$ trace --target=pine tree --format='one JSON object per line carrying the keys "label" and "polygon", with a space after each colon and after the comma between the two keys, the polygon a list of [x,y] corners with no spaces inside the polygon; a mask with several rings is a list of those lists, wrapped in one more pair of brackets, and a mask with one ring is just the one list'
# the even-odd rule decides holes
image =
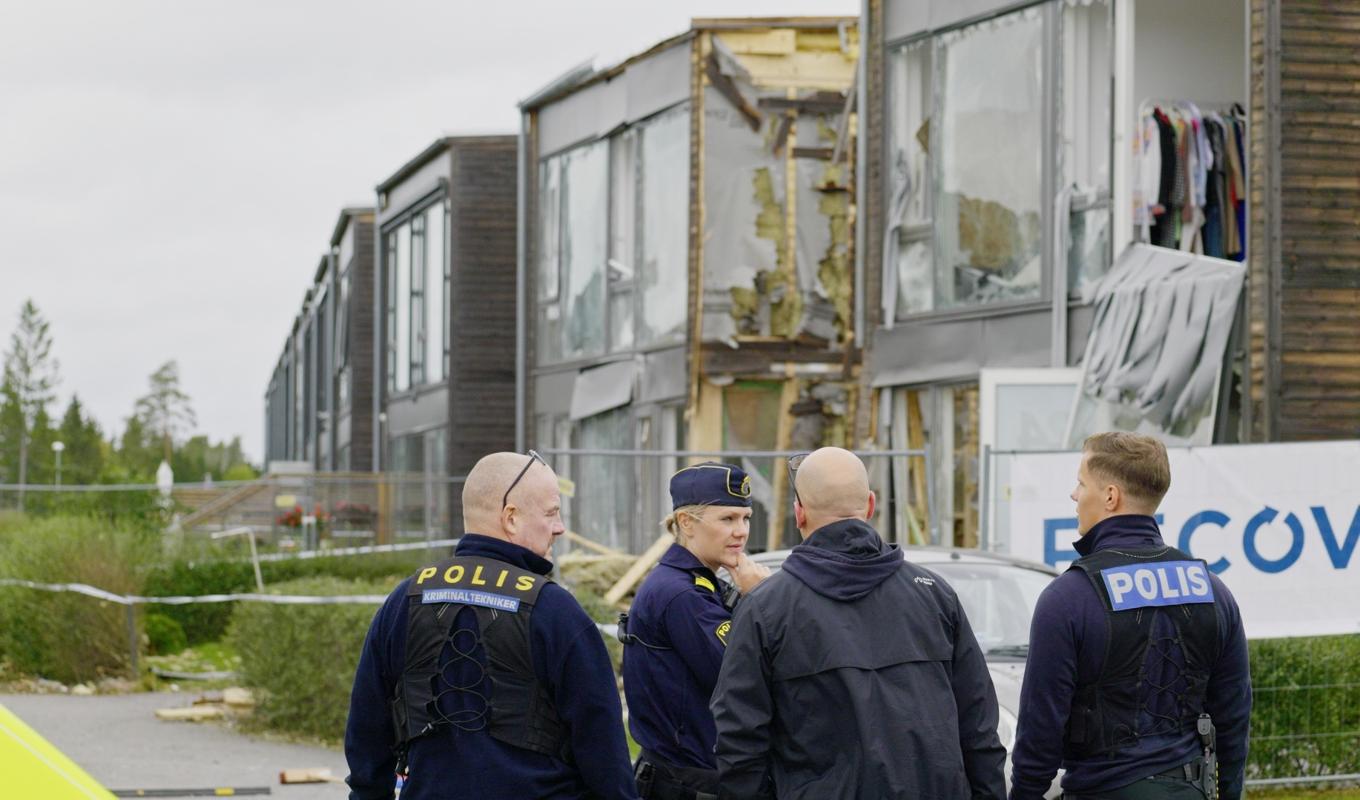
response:
{"label": "pine tree", "polygon": [[28,481],[31,438],[35,422],[55,396],[54,390],[58,382],[58,363],[51,355],[52,341],[48,323],[31,300],[26,300],[20,311],[19,325],[13,334],[4,361],[4,384],[8,393],[12,394],[21,418],[21,430],[17,435],[19,499],[20,511],[24,508],[24,486]]}
{"label": "pine tree", "polygon": [[160,438],[164,453],[164,461],[171,462],[173,446],[175,438],[196,426],[196,417],[191,405],[189,396],[180,389],[177,361],[172,360],[165,363],[150,376],[150,392],[137,401],[135,415],[147,432],[155,434]]}
{"label": "pine tree", "polygon": [[102,433],[97,422],[84,416],[83,407],[78,398],[73,396],[64,414],[57,433],[58,439],[65,444],[63,459],[63,483],[78,484],[96,483],[103,470],[105,462]]}

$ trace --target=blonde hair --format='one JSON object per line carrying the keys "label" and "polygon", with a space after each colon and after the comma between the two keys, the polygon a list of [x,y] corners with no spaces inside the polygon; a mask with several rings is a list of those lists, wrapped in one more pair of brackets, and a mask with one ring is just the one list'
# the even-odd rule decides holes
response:
{"label": "blonde hair", "polygon": [[1092,435],[1084,441],[1083,450],[1087,457],[1087,468],[1092,474],[1117,484],[1137,502],[1156,508],[1168,491],[1171,479],[1168,455],[1163,443],[1153,437],[1127,432],[1107,432]]}
{"label": "blonde hair", "polygon": [[682,506],[675,509],[664,518],[661,523],[665,530],[672,535],[677,543],[681,542],[682,529],[678,517],[682,515],[687,515],[697,519],[702,519],[704,511],[713,504],[709,503],[701,503]]}

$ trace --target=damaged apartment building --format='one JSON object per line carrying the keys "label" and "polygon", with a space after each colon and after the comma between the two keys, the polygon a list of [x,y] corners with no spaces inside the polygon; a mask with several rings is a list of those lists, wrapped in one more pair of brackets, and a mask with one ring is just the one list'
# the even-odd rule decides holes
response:
{"label": "damaged apartment building", "polygon": [[[854,82],[860,50],[855,18],[693,20],[691,29],[609,69],[578,68],[521,103],[520,438],[548,455],[561,475],[576,480],[576,497],[566,502],[567,527],[606,545],[638,553],[657,537],[659,521],[669,509],[666,482],[682,460],[674,456],[602,455],[598,451],[797,451],[848,442],[858,402],[859,348],[854,336]],[[792,541],[783,463],[769,457],[746,459],[756,504],[752,546],[758,549]]]}
{"label": "damaged apartment building", "polygon": [[320,260],[312,283],[271,378],[265,399],[265,470],[277,462],[305,462],[312,471],[366,471],[370,468],[371,426],[372,240],[374,210],[367,208],[348,208],[341,211],[326,254]]}
{"label": "damaged apartment building", "polygon": [[1172,445],[1360,436],[1360,329],[1353,312],[1360,284],[1355,228],[1360,206],[1354,167],[1357,90],[1351,72],[1358,40],[1353,17],[1324,3],[1267,0],[1051,0],[867,0],[862,26],[867,57],[861,162],[866,355],[860,390],[875,395],[856,418],[856,436],[885,448],[928,448],[927,458],[895,459],[878,473],[885,527],[896,539],[1004,548],[1006,532],[989,527],[993,487],[1005,484],[994,456],[1019,450],[1071,449],[1096,430],[1123,429],[1155,433]]}

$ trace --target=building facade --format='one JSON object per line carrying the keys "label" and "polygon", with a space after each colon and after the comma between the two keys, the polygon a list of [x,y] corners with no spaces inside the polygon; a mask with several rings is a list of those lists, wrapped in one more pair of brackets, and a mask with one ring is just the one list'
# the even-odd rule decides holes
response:
{"label": "building facade", "polygon": [[[567,525],[583,535],[619,549],[641,551],[656,538],[666,505],[665,483],[681,462],[674,456],[633,458],[597,454],[600,450],[693,451],[783,450],[846,442],[855,405],[858,352],[853,329],[853,127],[849,104],[859,49],[856,19],[822,18],[765,20],[694,20],[691,29],[607,70],[577,69],[522,103],[520,365],[523,387],[519,402],[522,438],[537,448],[561,454],[554,463],[560,473],[577,480],[578,495],[568,503]],[[757,548],[791,540],[785,472],[776,458],[759,458],[745,464],[755,481]]]}
{"label": "building facade", "polygon": [[[986,530],[990,452],[1077,447],[1083,434],[1110,427],[1152,431],[1172,442],[1198,444],[1352,437],[1360,434],[1360,385],[1355,381],[1360,328],[1342,309],[1354,306],[1360,266],[1350,247],[1359,188],[1347,159],[1356,112],[1354,84],[1335,75],[1355,45],[1351,17],[1326,3],[1289,4],[1270,0],[1046,0],[1042,2],[867,0],[863,19],[868,68],[864,85],[863,222],[864,321],[869,352],[861,389],[878,393],[878,415],[861,414],[855,431],[883,446],[928,446],[930,458],[898,462],[883,480],[896,513],[886,521],[899,536],[972,546]],[[1158,280],[1200,330],[1201,354],[1162,359],[1152,377],[1190,388],[1166,416],[1148,384],[1112,389],[1099,373],[1110,321],[1097,313],[1121,281],[1150,280],[1157,259],[1179,261],[1180,278]],[[1169,353],[1188,334],[1174,325],[1162,329]],[[1204,291],[1206,276],[1220,274],[1225,292]]]}
{"label": "building facade", "polygon": [[514,448],[515,340],[515,234],[516,140],[513,136],[442,137],[378,186],[374,249],[375,271],[372,408],[372,469],[398,475],[396,505],[403,510],[398,527],[450,531],[461,528],[461,478],[484,453]]}

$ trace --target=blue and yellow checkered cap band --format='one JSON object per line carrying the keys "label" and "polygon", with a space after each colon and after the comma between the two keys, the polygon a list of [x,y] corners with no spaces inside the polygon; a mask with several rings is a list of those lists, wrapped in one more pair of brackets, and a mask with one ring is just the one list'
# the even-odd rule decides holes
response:
{"label": "blue and yellow checkered cap band", "polygon": [[673,509],[691,505],[717,505],[751,507],[751,477],[738,466],[713,462],[706,462],[681,469],[673,475],[670,481],[670,491]]}

